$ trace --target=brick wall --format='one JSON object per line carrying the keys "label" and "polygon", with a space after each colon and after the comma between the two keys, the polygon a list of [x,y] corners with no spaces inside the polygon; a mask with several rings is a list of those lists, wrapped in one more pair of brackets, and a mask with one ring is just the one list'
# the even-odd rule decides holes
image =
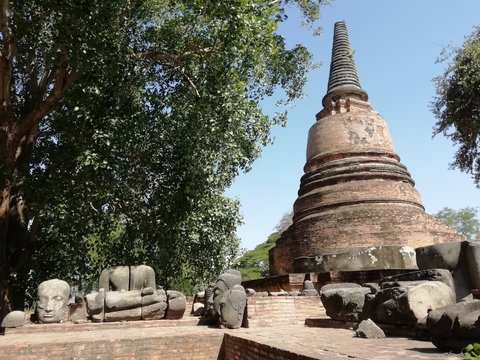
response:
{"label": "brick wall", "polygon": [[244,327],[253,327],[274,326],[278,324],[287,325],[299,325],[304,324],[307,317],[312,317],[324,315],[325,311],[322,304],[319,296],[270,296],[266,297],[251,297],[247,299],[246,317],[244,319]]}
{"label": "brick wall", "polygon": [[307,356],[291,352],[287,350],[283,350],[278,348],[240,337],[238,337],[233,334],[225,334],[223,346],[223,350],[221,359],[226,360],[262,360],[266,359],[283,360],[289,360],[293,359],[298,360],[310,360],[314,358]]}
{"label": "brick wall", "polygon": [[79,340],[68,338],[62,341],[62,335],[57,335],[57,339],[50,339],[47,333],[43,341],[27,339],[23,342],[16,342],[8,345],[8,337],[0,340],[0,359],[19,360],[63,360],[100,359],[104,360],[131,359],[154,359],[171,360],[186,359],[207,360],[218,359],[223,339],[223,331],[190,333],[180,330],[177,335],[166,334],[158,334],[158,336],[150,336],[146,333],[142,334],[142,330],[137,330],[137,334],[127,338],[119,334],[113,334],[106,330],[101,332],[96,332],[89,337],[81,336]]}

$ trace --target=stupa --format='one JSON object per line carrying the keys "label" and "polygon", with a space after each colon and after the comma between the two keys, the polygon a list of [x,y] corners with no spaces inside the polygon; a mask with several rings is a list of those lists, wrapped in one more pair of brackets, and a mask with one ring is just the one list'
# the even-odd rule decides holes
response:
{"label": "stupa", "polygon": [[425,212],[420,196],[414,186],[414,181],[395,151],[386,122],[372,107],[368,100],[367,92],[360,85],[345,22],[341,21],[335,23],[332,55],[327,92],[322,101],[323,109],[316,116],[316,121],[309,130],[305,164],[297,199],[294,204],[293,224],[282,235],[270,251],[270,276],[309,271],[294,265],[295,259],[299,259],[322,255],[343,253],[356,249],[375,247],[392,248],[400,253],[404,245],[412,248],[445,242],[462,240],[463,238],[437,219]]}

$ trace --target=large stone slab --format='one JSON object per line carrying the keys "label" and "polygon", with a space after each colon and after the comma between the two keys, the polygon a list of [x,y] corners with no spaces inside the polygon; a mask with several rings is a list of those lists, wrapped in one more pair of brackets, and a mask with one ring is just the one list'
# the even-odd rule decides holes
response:
{"label": "large stone slab", "polygon": [[345,252],[330,254],[325,254],[309,257],[301,257],[293,259],[293,267],[295,272],[316,272],[339,271],[348,271],[386,269],[417,269],[415,249],[407,246],[371,246],[369,247],[358,247]]}

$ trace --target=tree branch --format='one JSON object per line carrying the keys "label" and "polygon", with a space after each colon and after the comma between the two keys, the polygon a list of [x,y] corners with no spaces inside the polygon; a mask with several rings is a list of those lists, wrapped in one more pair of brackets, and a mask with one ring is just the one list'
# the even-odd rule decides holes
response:
{"label": "tree branch", "polygon": [[164,61],[175,64],[177,66],[181,64],[181,61],[190,56],[195,55],[204,55],[212,52],[216,49],[213,47],[197,48],[186,49],[182,52],[178,54],[172,54],[159,51],[147,51],[142,53],[138,53],[137,56],[140,58],[151,60],[157,60]]}

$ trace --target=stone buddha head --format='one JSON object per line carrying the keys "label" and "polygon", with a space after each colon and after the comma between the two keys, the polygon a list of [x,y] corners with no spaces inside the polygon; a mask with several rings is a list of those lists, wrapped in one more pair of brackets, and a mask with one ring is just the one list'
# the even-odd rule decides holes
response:
{"label": "stone buddha head", "polygon": [[37,310],[38,320],[42,323],[58,323],[63,320],[66,312],[70,293],[70,287],[68,283],[62,280],[56,279],[53,279],[42,282],[38,287],[37,292]]}
{"label": "stone buddha head", "polygon": [[212,296],[213,298],[213,306],[216,317],[220,317],[220,303],[225,293],[236,285],[241,285],[241,275],[239,271],[235,270],[228,270],[219,276],[218,277],[214,287]]}

